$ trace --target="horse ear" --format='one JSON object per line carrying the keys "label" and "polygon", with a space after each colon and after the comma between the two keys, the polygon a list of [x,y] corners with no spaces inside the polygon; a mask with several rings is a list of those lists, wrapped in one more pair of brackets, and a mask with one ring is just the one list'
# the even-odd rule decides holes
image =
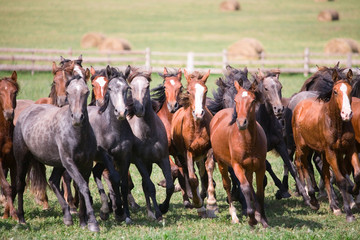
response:
{"label": "horse ear", "polygon": [[91,66],[90,71],[91,75],[95,75],[96,73],[95,69]]}
{"label": "horse ear", "polygon": [[71,73],[74,69],[75,65],[75,61],[72,61],[72,63],[69,68],[71,71]]}
{"label": "horse ear", "polygon": [[239,85],[238,81],[234,81],[234,85],[238,93],[240,90],[240,83]]}
{"label": "horse ear", "polygon": [[90,78],[90,70],[87,68],[86,67],[85,74],[85,82],[88,82]]}
{"label": "horse ear", "polygon": [[210,68],[203,76],[201,80],[203,83],[207,83],[206,82],[210,74]]}
{"label": "horse ear", "polygon": [[332,79],[334,83],[338,80],[338,73],[336,69],[334,69],[332,75]]}
{"label": "horse ear", "polygon": [[106,71],[106,76],[110,81],[111,71],[111,67],[108,65],[107,64]]}
{"label": "horse ear", "polygon": [[64,62],[65,60],[66,59],[62,56],[60,56],[60,62]]}
{"label": "horse ear", "polygon": [[128,65],[125,71],[125,75],[124,73],[125,77],[126,80],[130,74],[131,70],[131,67],[132,66]]}
{"label": "horse ear", "polygon": [[255,74],[261,79],[265,78],[264,77],[264,74],[259,67],[258,72],[258,74]]}
{"label": "horse ear", "polygon": [[186,70],[185,68],[184,70],[184,75],[188,83],[191,81],[189,80],[191,80],[189,75],[187,71]]}
{"label": "horse ear", "polygon": [[234,68],[229,65],[226,65],[226,70],[228,71],[232,71]]}
{"label": "horse ear", "polygon": [[179,80],[180,82],[182,77],[182,72],[180,67],[178,70],[177,76]]}
{"label": "horse ear", "polygon": [[351,81],[353,77],[353,73],[351,69],[349,69],[347,73],[347,78],[351,83]]}
{"label": "horse ear", "polygon": [[54,76],[58,68],[57,67],[56,63],[53,61],[52,68],[52,72]]}
{"label": "horse ear", "polygon": [[15,71],[14,70],[11,76],[11,79],[15,82],[17,82],[17,72]]}
{"label": "horse ear", "polygon": [[338,61],[334,68],[338,69],[339,67],[340,62]]}
{"label": "horse ear", "polygon": [[167,75],[168,73],[168,71],[166,67],[164,67],[164,72],[163,70],[164,75]]}
{"label": "horse ear", "polygon": [[248,75],[248,68],[246,67],[245,66],[243,71],[246,76]]}
{"label": "horse ear", "polygon": [[78,60],[82,62],[83,58],[82,60],[82,53],[78,58]]}

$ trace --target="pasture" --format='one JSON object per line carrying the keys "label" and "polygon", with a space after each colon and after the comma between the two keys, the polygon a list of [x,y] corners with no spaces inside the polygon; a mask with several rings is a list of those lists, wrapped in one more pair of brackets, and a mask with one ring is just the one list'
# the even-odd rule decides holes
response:
{"label": "pasture", "polygon": [[[0,32],[0,47],[55,48],[59,49],[66,48],[80,49],[80,39],[84,33],[92,31],[101,32],[108,36],[125,38],[130,41],[134,50],[149,48],[161,51],[201,51],[206,52],[219,51],[243,37],[255,37],[262,42],[266,51],[276,53],[302,52],[305,47],[321,52],[326,42],[331,38],[342,37],[360,40],[360,5],[358,0],[351,0],[327,2],[272,0],[240,0],[241,12],[221,12],[218,8],[220,1],[212,0],[193,1],[189,0],[177,1],[121,1],[109,0],[104,2],[94,1],[64,1],[26,0],[12,1],[0,0],[1,7]],[[135,167],[131,166],[130,170],[135,184],[133,194],[141,209],[130,211],[134,223],[130,225],[116,222],[112,214],[107,222],[99,219],[100,198],[94,181],[90,177],[90,190],[94,200],[95,213],[100,225],[100,233],[92,233],[85,229],[79,228],[79,220],[74,216],[74,226],[67,227],[63,224],[61,209],[54,194],[48,189],[50,210],[44,211],[36,204],[32,195],[26,189],[24,206],[27,225],[23,226],[12,220],[0,220],[0,239],[169,239],[346,239],[358,239],[360,230],[359,222],[346,223],[344,214],[336,217],[330,210],[327,199],[320,199],[320,209],[316,212],[305,205],[300,197],[293,196],[289,199],[275,200],[276,187],[268,175],[268,183],[265,193],[265,210],[270,228],[265,230],[258,225],[253,229],[249,227],[244,217],[240,217],[240,203],[235,204],[241,224],[232,225],[219,170],[215,168],[216,194],[220,212],[216,219],[199,219],[195,209],[189,210],[183,208],[181,194],[175,192],[171,200],[169,213],[165,214],[163,222],[152,222],[146,216],[145,200],[141,185],[141,177]],[[18,72],[18,78],[21,89],[17,99],[35,99],[48,96],[52,79],[52,73],[38,73]],[[283,86],[283,97],[289,97],[299,90],[306,78],[301,75],[281,75],[280,80]],[[333,8],[340,12],[340,22],[317,22],[317,13],[324,9]],[[269,152],[267,156],[277,176],[282,176],[283,166],[281,158]],[[211,75],[207,82],[210,98],[218,75]],[[155,184],[164,177],[156,165],[151,178]],[[160,203],[165,197],[165,189],[156,186],[157,198]],[[157,86],[162,80],[155,72],[152,76],[151,88]],[[290,177],[290,192],[294,193],[294,181]],[[10,76],[12,72],[0,72],[0,77]],[[353,210],[356,219],[360,218],[360,210]],[[86,56],[84,56],[84,67],[91,67],[86,64]],[[0,205],[0,213],[5,209]],[[52,169],[48,168],[47,177]]]}

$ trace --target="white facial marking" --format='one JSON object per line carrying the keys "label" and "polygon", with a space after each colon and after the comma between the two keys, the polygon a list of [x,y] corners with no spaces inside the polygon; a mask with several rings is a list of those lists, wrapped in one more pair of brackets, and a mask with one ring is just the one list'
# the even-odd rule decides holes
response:
{"label": "white facial marking", "polygon": [[105,78],[103,77],[98,77],[95,82],[97,82],[101,88],[101,95],[104,96],[104,92],[103,92],[105,84],[106,84]]}
{"label": "white facial marking", "polygon": [[6,85],[5,88],[6,91],[8,89]]}
{"label": "white facial marking", "polygon": [[351,113],[352,112],[350,102],[347,93],[347,87],[343,82],[340,87],[340,89],[343,93],[343,100],[342,104],[341,115],[344,120],[349,118],[349,117]]}
{"label": "white facial marking", "polygon": [[242,94],[243,99],[244,98],[248,96],[248,92],[246,91],[245,90]]}
{"label": "white facial marking", "polygon": [[77,64],[76,66],[75,64],[74,71],[80,75],[82,77],[84,77],[80,68]]}
{"label": "white facial marking", "polygon": [[175,83],[174,80],[171,79],[170,81],[171,85],[173,85],[174,87]]}
{"label": "white facial marking", "polygon": [[195,85],[195,115],[201,115],[203,109],[202,106],[202,102],[205,88],[199,84],[197,82]]}

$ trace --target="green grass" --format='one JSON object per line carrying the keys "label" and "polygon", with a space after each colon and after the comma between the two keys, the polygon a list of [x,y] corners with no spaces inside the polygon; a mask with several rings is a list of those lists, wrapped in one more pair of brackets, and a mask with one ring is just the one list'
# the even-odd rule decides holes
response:
{"label": "green grass", "polygon": [[[128,39],[135,50],[143,50],[148,46],[154,51],[174,51],[185,52],[189,51],[208,52],[220,51],[243,37],[253,37],[260,40],[268,53],[299,53],[309,46],[311,51],[321,52],[329,38],[344,37],[360,40],[360,5],[357,0],[348,0],[319,3],[309,0],[298,1],[276,0],[240,0],[242,11],[230,13],[218,11],[220,0],[178,1],[173,0],[123,1],[110,0],[104,1],[68,1],[22,0],[10,1],[0,0],[0,36],[0,47],[72,49],[80,50],[80,40],[83,34],[93,31],[100,32],[112,37],[122,37]],[[266,191],[266,213],[271,228],[264,230],[258,226],[251,230],[244,217],[240,224],[232,225],[219,171],[215,169],[216,192],[220,211],[217,219],[198,219],[195,210],[187,210],[182,207],[181,195],[177,192],[172,198],[169,212],[164,217],[164,221],[160,223],[149,221],[145,215],[145,202],[141,187],[141,177],[132,165],[131,170],[135,183],[134,196],[141,207],[139,211],[130,211],[134,224],[129,226],[116,222],[111,214],[109,221],[101,221],[99,217],[100,200],[94,182],[90,179],[90,188],[94,201],[95,212],[100,224],[101,232],[96,234],[79,228],[76,216],[74,226],[64,227],[61,210],[54,194],[48,190],[51,209],[43,212],[35,203],[31,194],[27,191],[25,197],[26,226],[19,225],[13,220],[0,220],[0,239],[199,239],[358,239],[360,230],[358,222],[346,223],[345,216],[335,216],[330,212],[327,200],[322,200],[320,210],[316,213],[303,204],[302,199],[294,196],[286,200],[277,201],[274,196],[276,189],[273,182],[269,179]],[[49,95],[52,73],[38,73],[18,72],[21,90],[17,98],[35,100]],[[280,80],[283,85],[283,96],[288,97],[298,91],[306,78],[300,74],[288,75],[280,74]],[[340,14],[340,21],[326,23],[315,20],[319,11],[330,8],[338,10]],[[282,163],[279,157],[269,153],[268,158],[278,176],[282,175]],[[215,85],[215,81],[218,75],[211,75],[207,83],[210,97]],[[163,178],[158,167],[154,167],[152,178],[155,184]],[[165,190],[157,186],[157,198],[160,203],[165,197]],[[161,79],[157,74],[153,74],[151,88],[160,83]],[[9,76],[12,72],[0,72],[0,77]],[[359,218],[359,211],[354,211],[356,217]],[[5,209],[0,206],[0,214]],[[235,205],[240,210],[240,204]],[[295,184],[291,181],[292,189]]]}

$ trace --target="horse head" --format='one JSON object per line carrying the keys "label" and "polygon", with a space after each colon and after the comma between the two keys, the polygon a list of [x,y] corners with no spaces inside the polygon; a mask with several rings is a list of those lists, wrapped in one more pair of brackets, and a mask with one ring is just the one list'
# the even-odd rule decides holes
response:
{"label": "horse head", "polygon": [[87,99],[89,94],[89,90],[86,83],[85,79],[84,79],[79,75],[75,76],[73,76],[66,84],[66,94],[67,100],[69,104],[69,109],[71,116],[73,126],[77,126],[81,125],[87,116]]}
{"label": "horse head", "polygon": [[67,104],[66,99],[66,83],[71,79],[73,75],[73,70],[75,65],[74,61],[70,66],[64,68],[62,67],[57,67],[55,62],[53,62],[52,68],[52,72],[54,76],[50,94],[49,95],[53,102],[56,106],[61,107]]}
{"label": "horse head", "polygon": [[19,88],[19,86],[17,82],[17,74],[15,70],[10,77],[5,77],[1,79],[0,80],[0,99],[1,109],[2,109],[5,120],[10,121],[13,119],[14,115],[14,110],[16,106],[16,98]]}
{"label": "horse head", "polygon": [[167,107],[169,111],[169,112],[174,113],[181,106],[178,102],[179,96],[181,92],[183,87],[181,81],[182,72],[179,68],[176,74],[170,73],[166,67],[164,67],[164,72],[163,76],[164,80],[165,95],[167,103]]}
{"label": "horse head", "polygon": [[338,108],[339,110],[340,108],[340,115],[342,119],[342,120],[347,122],[351,120],[353,113],[351,107],[351,90],[352,92],[351,82],[353,75],[352,71],[350,68],[345,79],[339,77],[338,73],[335,69],[333,72],[332,78],[334,82],[334,86],[332,92],[331,99],[334,99]]}
{"label": "horse head", "polygon": [[280,72],[279,70],[274,70],[267,73],[266,76],[259,68],[259,72],[255,75],[255,81],[258,83],[257,92],[261,97],[263,102],[264,102],[268,109],[271,109],[276,117],[276,118],[280,119],[283,117],[284,111],[284,107],[281,100],[282,96],[281,92],[282,86],[282,85],[279,80],[279,76]]}
{"label": "horse head", "polygon": [[150,90],[149,90],[151,78],[151,72],[142,72],[137,69],[134,69],[127,79],[131,89],[131,95],[133,103],[134,113],[137,117],[144,117],[146,112],[146,107],[149,106],[151,107]]}
{"label": "horse head", "polygon": [[101,107],[102,106],[104,105],[105,95],[107,91],[108,87],[109,81],[108,77],[106,75],[108,74],[104,74],[104,71],[99,71],[97,72],[92,66],[90,70],[92,77],[91,76],[92,92],[92,101],[95,101],[96,105]]}
{"label": "horse head", "polygon": [[206,96],[208,89],[206,85],[206,82],[210,74],[210,70],[204,74],[200,74],[199,72],[195,71],[194,73],[190,74],[184,69],[184,74],[187,81],[187,91],[189,99],[189,106],[191,107],[193,118],[197,121],[201,121],[205,113],[205,108]]}
{"label": "horse head", "polygon": [[239,130],[244,130],[248,128],[249,122],[254,121],[255,121],[255,106],[258,99],[257,100],[257,95],[255,94],[255,85],[258,83],[254,82],[253,85],[254,87],[251,87],[250,90],[245,90],[242,86],[241,88],[240,84],[236,81],[235,80],[234,85],[237,91],[237,93],[234,100],[235,100],[235,106],[234,110],[233,119],[231,123],[230,124],[236,123]]}

